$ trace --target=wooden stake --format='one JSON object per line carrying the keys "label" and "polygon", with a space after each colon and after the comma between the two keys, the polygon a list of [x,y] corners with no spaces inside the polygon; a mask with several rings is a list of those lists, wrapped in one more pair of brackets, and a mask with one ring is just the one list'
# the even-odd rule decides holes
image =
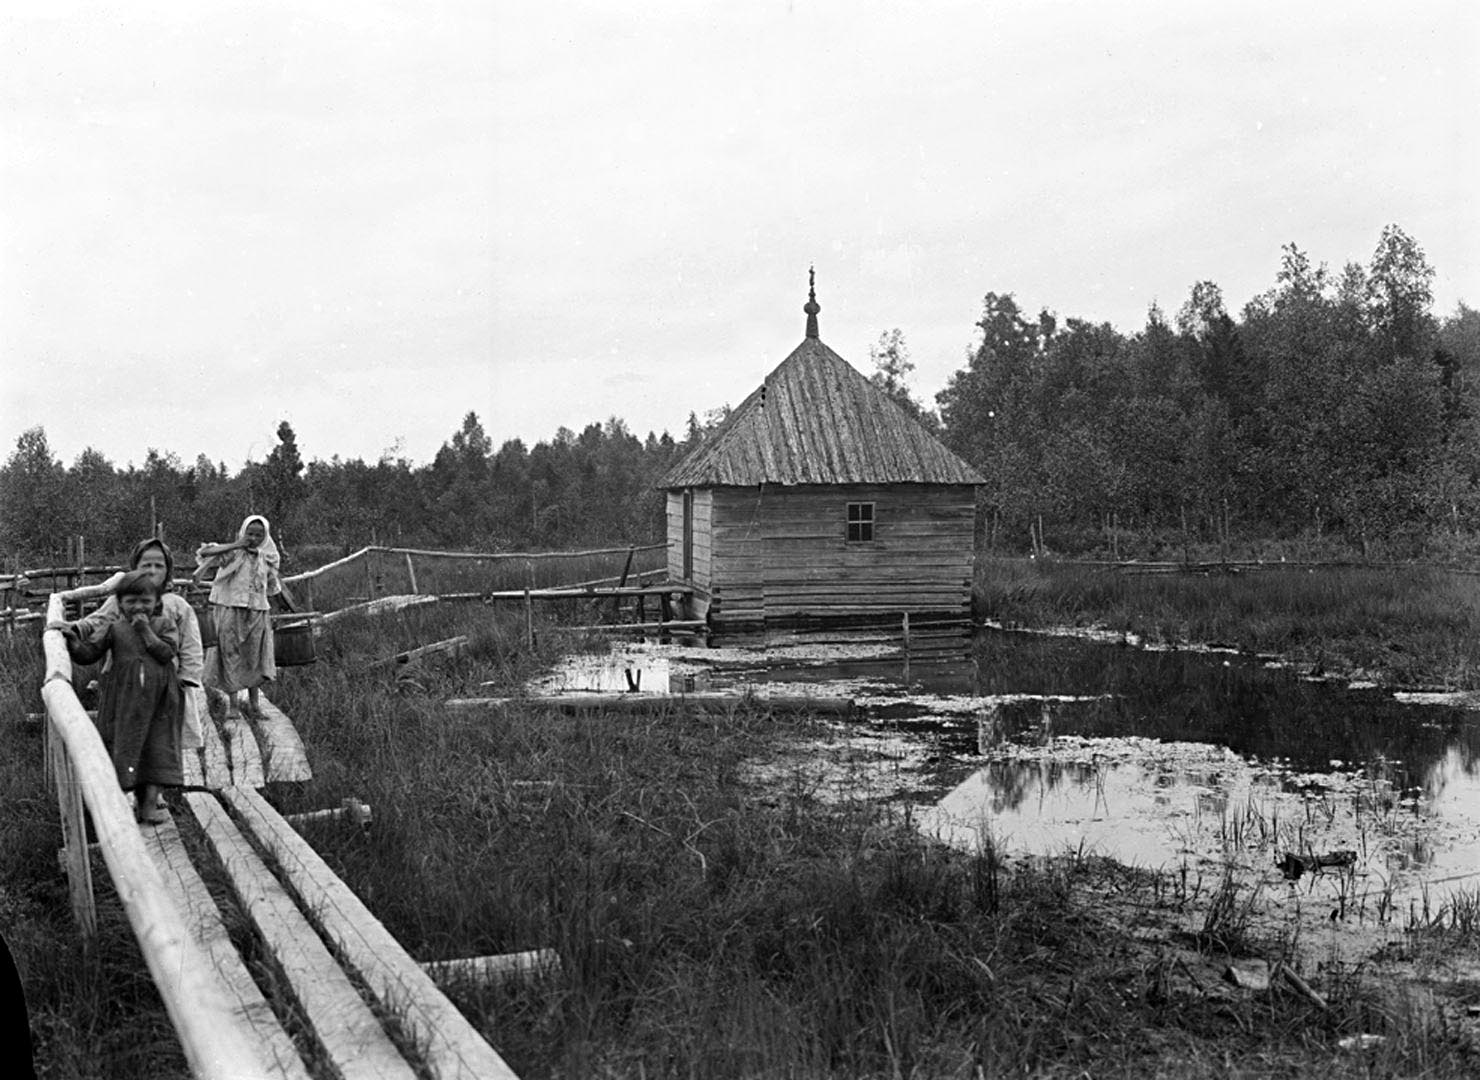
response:
{"label": "wooden stake", "polygon": [[527,645],[532,651],[534,647],[533,606],[530,591],[527,587],[524,591],[524,604],[526,620],[526,633]]}
{"label": "wooden stake", "polygon": [[[623,570],[618,583],[618,589],[625,588],[635,552],[635,547],[629,547]],[[618,617],[620,613],[621,599],[619,595],[613,597],[613,618]],[[639,600],[639,608],[642,601]]]}
{"label": "wooden stake", "polygon": [[559,977],[562,969],[558,953],[552,949],[537,949],[515,953],[437,961],[422,962],[420,966],[433,978],[443,983],[462,981],[504,983],[516,980]]}
{"label": "wooden stake", "polygon": [[378,667],[396,664],[404,664],[430,654],[449,652],[456,653],[470,641],[468,635],[460,635],[455,637],[404,651],[393,656],[373,661],[370,667]]}
{"label": "wooden stake", "polygon": [[412,594],[419,594],[419,590],[411,553],[407,552],[405,556],[406,565]]}
{"label": "wooden stake", "polygon": [[[64,744],[60,738],[50,738],[48,747],[55,776],[63,836],[63,852],[73,912],[81,934],[85,953],[90,956],[96,940],[96,911],[86,836],[85,813],[81,788]],[[46,727],[51,728],[52,722],[49,718]]]}
{"label": "wooden stake", "polygon": [[352,797],[345,797],[339,807],[328,809],[285,815],[283,819],[296,827],[306,822],[333,820],[348,816],[354,824],[362,826],[372,821],[373,814],[370,806]]}
{"label": "wooden stake", "polygon": [[1286,965],[1279,964],[1279,972],[1294,989],[1313,1004],[1323,1010],[1329,1010],[1329,1005],[1322,995],[1313,990],[1302,978]]}

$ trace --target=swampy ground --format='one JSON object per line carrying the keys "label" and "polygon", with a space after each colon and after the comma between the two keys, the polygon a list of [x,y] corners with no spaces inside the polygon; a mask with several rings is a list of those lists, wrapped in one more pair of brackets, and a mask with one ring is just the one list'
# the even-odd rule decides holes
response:
{"label": "swampy ground", "polygon": [[[1280,670],[1254,656],[1296,636],[1265,596],[1249,648],[1227,614],[1207,638],[1192,637],[1203,616],[1173,616],[1163,597],[1155,620],[1122,628],[1081,598],[1075,611],[1026,585],[982,612],[994,621],[1070,625],[1143,635],[1154,644],[1221,642],[1247,658],[984,631],[963,666],[934,682],[886,657],[766,657],[734,661],[795,686],[836,682],[864,707],[853,720],[752,707],[700,714],[671,701],[639,715],[567,714],[527,697],[494,711],[450,712],[444,700],[495,692],[516,698],[575,654],[606,653],[607,645],[543,624],[531,649],[520,621],[447,604],[338,625],[314,666],[285,672],[274,698],[300,727],[316,779],[266,793],[285,813],[334,805],[351,794],[375,807],[372,827],[320,826],[309,839],[418,960],[554,947],[564,961],[561,980],[448,990],[521,1077],[1466,1076],[1480,1074],[1471,1009],[1479,1006],[1480,902],[1471,882],[1433,888],[1411,909],[1373,885],[1409,816],[1453,820],[1442,794],[1418,796],[1440,763],[1447,793],[1467,788],[1471,711],[1368,695],[1375,712],[1352,710],[1346,683],[1311,682],[1315,652]],[[21,967],[44,1076],[185,1076],[187,1071],[115,897],[102,885],[98,955],[84,962],[67,907],[54,796],[41,783],[41,730],[18,721],[0,727],[5,812],[0,818],[0,925]],[[1165,773],[1167,805],[1192,805],[1170,860],[1112,855],[1105,845],[1029,844],[1027,825],[999,829],[977,809],[949,818],[938,808],[995,768],[986,806],[1019,813],[1069,795],[1130,803]],[[1456,602],[1413,584],[1386,594],[1430,611],[1379,635],[1414,659],[1384,670],[1411,689],[1473,688],[1472,642],[1446,646]],[[1308,838],[1329,807],[1331,823],[1349,820],[1362,863],[1289,882],[1272,869],[1277,853]],[[1352,618],[1314,610],[1306,648],[1369,675],[1383,671]],[[36,711],[40,671],[38,644],[19,635],[4,644],[0,699],[8,718]],[[464,654],[395,676],[372,660],[463,632],[472,638]],[[1334,948],[1305,924],[1376,927],[1371,950]],[[1230,963],[1255,959],[1276,971],[1267,990],[1236,986],[1224,978]],[[813,659],[866,661],[862,673],[806,671]],[[251,957],[262,984],[277,985],[269,959]],[[1073,807],[1037,819],[1068,830]],[[1393,768],[1368,775],[1380,754]]]}

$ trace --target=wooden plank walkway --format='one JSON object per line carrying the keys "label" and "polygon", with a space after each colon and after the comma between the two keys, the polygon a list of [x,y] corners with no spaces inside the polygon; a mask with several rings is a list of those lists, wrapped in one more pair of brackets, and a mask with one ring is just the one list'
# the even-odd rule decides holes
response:
{"label": "wooden plank walkway", "polygon": [[515,1074],[422,969],[306,841],[260,795],[248,788],[229,788],[222,793],[227,803],[272,858],[343,961],[387,1008],[393,1008],[414,1036],[435,1076],[471,1080],[517,1080]]}
{"label": "wooden plank walkway", "polygon": [[227,754],[234,786],[245,786],[257,789],[265,786],[266,780],[261,752],[258,745],[256,734],[242,715],[225,715],[218,724]]}
{"label": "wooden plank walkway", "polygon": [[[141,832],[150,854],[170,889],[182,901],[188,929],[210,958],[219,977],[225,999],[236,1004],[236,1013],[251,1029],[261,1053],[260,1075],[291,1080],[309,1080],[310,1073],[233,945],[215,903],[183,845],[174,820],[159,826],[141,826]],[[244,1074],[257,1073],[257,1069],[245,1069]]]}
{"label": "wooden plank walkway", "polygon": [[415,1073],[385,1033],[383,1027],[282,885],[270,872],[213,796],[188,792],[186,802],[202,826],[230,878],[237,897],[285,975],[328,1060],[343,1080],[414,1080]]}
{"label": "wooden plank walkway", "polygon": [[266,778],[268,782],[300,782],[312,779],[312,771],[301,739],[291,722],[263,693],[260,697],[262,717],[251,722],[261,740]]}

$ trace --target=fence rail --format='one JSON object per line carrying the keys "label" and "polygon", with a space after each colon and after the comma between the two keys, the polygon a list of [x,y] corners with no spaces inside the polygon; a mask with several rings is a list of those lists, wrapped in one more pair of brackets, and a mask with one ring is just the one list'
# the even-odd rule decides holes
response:
{"label": "fence rail", "polygon": [[[401,594],[464,596],[518,588],[595,585],[650,579],[666,570],[667,542],[573,551],[523,552],[454,552],[369,545],[331,563],[281,579],[290,590],[301,589],[303,595],[293,597],[303,607],[326,611],[368,599]],[[110,579],[125,568],[118,565],[50,566],[0,575],[0,626],[11,628],[44,617],[34,606],[41,598],[60,591],[67,594],[71,603],[95,603],[108,594]],[[175,579],[176,589],[185,595],[198,586],[189,577]]]}
{"label": "fence rail", "polygon": [[351,604],[397,594],[461,595],[572,584],[573,579],[617,580],[655,573],[667,567],[667,543],[571,551],[541,552],[444,552],[377,546],[365,547],[329,564],[282,579],[301,605],[327,612]]}

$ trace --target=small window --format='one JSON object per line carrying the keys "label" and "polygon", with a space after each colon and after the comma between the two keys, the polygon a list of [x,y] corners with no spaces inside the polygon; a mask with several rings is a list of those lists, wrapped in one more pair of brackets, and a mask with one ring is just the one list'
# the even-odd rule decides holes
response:
{"label": "small window", "polygon": [[872,542],[874,538],[875,503],[847,503],[847,542]]}

